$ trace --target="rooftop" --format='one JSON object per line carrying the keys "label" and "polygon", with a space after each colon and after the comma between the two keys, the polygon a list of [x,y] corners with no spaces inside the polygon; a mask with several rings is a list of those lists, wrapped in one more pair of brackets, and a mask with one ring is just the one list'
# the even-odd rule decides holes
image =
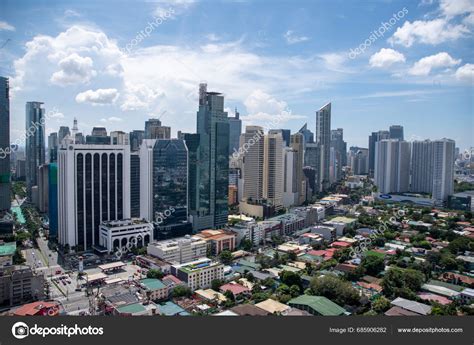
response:
{"label": "rooftop", "polygon": [[325,297],[321,296],[316,296],[302,295],[289,301],[288,304],[296,307],[298,305],[304,305],[309,307],[315,311],[319,314],[325,316],[339,316],[345,314],[346,310],[335,303],[331,301]]}
{"label": "rooftop", "polygon": [[288,306],[272,299],[268,299],[266,300],[256,304],[256,306],[272,314],[278,313],[279,314],[289,310],[290,309],[292,309]]}
{"label": "rooftop", "polygon": [[16,250],[16,242],[8,242],[0,244],[0,256],[9,256],[14,254]]}
{"label": "rooftop", "polygon": [[163,282],[158,279],[151,278],[148,278],[140,280],[140,283],[148,290],[152,291],[159,290],[165,288],[166,288],[166,286]]}

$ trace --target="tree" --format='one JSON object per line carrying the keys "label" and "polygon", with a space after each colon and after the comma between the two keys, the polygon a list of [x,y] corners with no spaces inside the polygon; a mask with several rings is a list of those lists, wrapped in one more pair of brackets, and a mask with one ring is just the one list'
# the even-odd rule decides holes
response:
{"label": "tree", "polygon": [[224,293],[224,295],[227,299],[231,301],[235,301],[235,297],[233,293],[231,292],[233,291],[227,290]]}
{"label": "tree", "polygon": [[190,297],[192,293],[190,289],[190,288],[187,287],[183,285],[177,285],[173,290],[173,296],[176,297]]}
{"label": "tree", "polygon": [[228,264],[232,263],[233,258],[232,253],[228,250],[224,250],[219,254],[219,258],[221,262],[225,265],[230,265]]}
{"label": "tree", "polygon": [[147,278],[162,279],[164,275],[162,271],[157,269],[150,269],[147,273]]}
{"label": "tree", "polygon": [[20,249],[18,248],[17,247],[12,258],[13,264],[16,265],[20,265],[24,263],[26,261],[22,255]]}
{"label": "tree", "polygon": [[299,286],[297,285],[292,285],[290,288],[290,294],[292,297],[296,297],[300,295],[301,291]]}
{"label": "tree", "polygon": [[253,293],[251,298],[255,303],[259,303],[269,298],[271,296],[267,293],[261,292],[255,292],[257,293]]}
{"label": "tree", "polygon": [[374,276],[378,275],[381,271],[383,271],[385,266],[384,262],[384,258],[380,256],[372,254],[367,254],[363,259],[361,263],[361,265],[366,273],[370,275]]}
{"label": "tree", "polygon": [[331,275],[326,275],[322,277],[315,277],[310,281],[310,285],[311,293],[318,296],[323,296],[333,301],[337,304],[342,306],[346,305],[358,305],[360,299],[358,291],[352,287],[352,286],[349,282],[342,280],[335,276]]}
{"label": "tree", "polygon": [[223,281],[219,279],[214,279],[213,281],[212,279],[211,286],[212,290],[219,291],[220,287],[223,285]]}
{"label": "tree", "polygon": [[404,269],[396,267],[391,267],[385,275],[383,279],[381,284],[383,288],[384,294],[390,298],[395,297],[413,298],[417,295],[414,293],[420,289],[424,281],[424,276],[422,273],[412,269]]}
{"label": "tree", "polygon": [[390,308],[392,306],[391,305],[390,301],[386,298],[382,296],[377,297],[372,303],[372,309],[379,314],[384,312]]}
{"label": "tree", "polygon": [[262,281],[262,285],[268,288],[273,289],[275,285],[275,280],[269,277],[267,278],[266,278]]}
{"label": "tree", "polygon": [[448,246],[448,250],[453,254],[458,254],[459,252],[470,251],[474,250],[474,240],[471,239],[466,237],[458,237],[450,242]]}
{"label": "tree", "polygon": [[240,245],[244,251],[250,251],[253,247],[253,242],[248,239],[243,239],[240,244]]}
{"label": "tree", "polygon": [[288,286],[296,285],[297,286],[301,288],[302,287],[302,283],[301,278],[298,274],[290,271],[287,271],[283,270],[280,274],[280,279],[282,283],[287,285]]}

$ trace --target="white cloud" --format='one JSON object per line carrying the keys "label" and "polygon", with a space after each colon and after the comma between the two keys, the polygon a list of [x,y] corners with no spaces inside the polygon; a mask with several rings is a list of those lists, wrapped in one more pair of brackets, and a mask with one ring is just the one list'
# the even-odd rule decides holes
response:
{"label": "white cloud", "polygon": [[293,115],[286,102],[278,100],[269,94],[259,89],[257,89],[250,94],[244,101],[248,115],[240,117],[242,120],[248,124],[262,124],[263,121],[267,126],[269,121],[270,122],[277,120],[280,122],[284,122],[295,119],[306,118],[303,116],[297,115]]}
{"label": "white cloud", "polygon": [[76,96],[76,102],[81,103],[90,103],[93,105],[100,105],[113,104],[118,99],[119,94],[117,89],[112,88],[110,89],[106,89],[88,90],[84,92],[80,93]]}
{"label": "white cloud", "polygon": [[11,25],[4,21],[0,21],[0,31],[15,31],[15,27]]}
{"label": "white cloud", "polygon": [[93,60],[89,57],[83,57],[77,54],[78,53],[74,53],[59,61],[58,65],[60,69],[60,71],[55,72],[52,76],[50,80],[52,83],[63,86],[67,85],[80,84],[87,84],[93,77],[97,75],[96,71],[93,68]]}
{"label": "white cloud", "polygon": [[409,71],[410,74],[418,76],[424,76],[429,75],[432,69],[440,68],[445,67],[453,67],[461,63],[461,59],[457,60],[451,57],[448,53],[444,52],[440,52],[440,53],[433,55],[425,57],[416,62],[413,66]]}
{"label": "white cloud", "polygon": [[174,15],[178,15],[181,14],[193,6],[196,2],[196,0],[156,0],[154,1],[157,5],[153,13],[157,17],[161,16],[165,13],[169,13],[170,9],[174,10],[173,11]]}
{"label": "white cloud", "polygon": [[104,118],[103,117],[100,121],[104,123],[109,122],[122,122],[123,120],[122,118],[118,117],[111,116],[113,117]]}
{"label": "white cloud", "polygon": [[309,37],[305,36],[299,36],[294,33],[294,31],[290,30],[288,30],[283,36],[288,44],[294,44],[306,41],[310,39]]}
{"label": "white cloud", "polygon": [[405,56],[401,53],[397,51],[392,49],[383,48],[378,52],[371,56],[369,62],[371,67],[383,68],[391,66],[395,63],[404,62],[406,61]]}
{"label": "white cloud", "polygon": [[445,15],[449,17],[453,17],[455,16],[474,12],[474,0],[440,0],[440,4],[439,4],[441,12]]}
{"label": "white cloud", "polygon": [[472,84],[474,84],[474,64],[472,64],[468,63],[458,68],[455,74],[456,79]]}
{"label": "white cloud", "polygon": [[474,12],[472,13],[471,13],[463,19],[463,23],[467,25],[474,26]]}
{"label": "white cloud", "polygon": [[406,21],[403,26],[398,28],[394,34],[389,40],[392,45],[399,44],[406,47],[410,47],[417,42],[425,44],[436,45],[444,42],[456,40],[467,35],[470,31],[465,25],[459,24],[450,24],[446,18],[439,18],[429,21],[414,21],[413,23]]}

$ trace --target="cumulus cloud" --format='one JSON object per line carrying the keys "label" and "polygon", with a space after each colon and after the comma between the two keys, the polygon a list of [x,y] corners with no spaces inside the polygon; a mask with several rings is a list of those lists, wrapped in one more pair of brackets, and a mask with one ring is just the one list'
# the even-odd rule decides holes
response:
{"label": "cumulus cloud", "polygon": [[78,53],[74,53],[60,60],[58,64],[60,70],[54,73],[51,77],[50,81],[55,84],[63,86],[67,85],[78,84],[85,84],[89,82],[97,73],[93,68],[93,60],[89,57],[83,57],[77,54]]}
{"label": "cumulus cloud", "polygon": [[405,56],[401,53],[397,51],[392,49],[383,48],[378,52],[371,56],[369,62],[371,67],[383,68],[391,66],[395,63],[404,62],[406,61]]}
{"label": "cumulus cloud", "polygon": [[292,31],[293,30],[288,30],[283,36],[288,44],[294,44],[306,41],[308,41],[310,38],[306,36],[299,36]]}
{"label": "cumulus cloud", "polygon": [[410,47],[417,42],[425,44],[436,45],[449,41],[456,40],[469,34],[469,30],[465,25],[459,24],[450,24],[446,18],[439,18],[428,21],[422,21],[420,20],[412,22],[406,21],[403,26],[398,28],[394,34],[389,40],[392,45],[397,44],[402,45],[406,47]]}
{"label": "cumulus cloud", "polygon": [[0,21],[0,31],[15,31],[15,27],[4,21]]}
{"label": "cumulus cloud", "polygon": [[242,120],[248,124],[259,124],[263,122],[268,122],[276,120],[284,122],[293,119],[298,119],[305,118],[304,116],[294,115],[286,102],[279,100],[267,93],[259,89],[257,89],[250,94],[244,101],[248,115],[241,117]]}
{"label": "cumulus cloud", "polygon": [[458,68],[455,74],[456,79],[460,81],[466,82],[472,84],[474,84],[474,64],[472,64],[468,63]]}
{"label": "cumulus cloud", "polygon": [[93,105],[101,105],[114,104],[117,99],[119,95],[118,90],[113,88],[109,88],[111,89],[106,89],[88,90],[84,92],[78,94],[75,99],[77,103],[89,103]]}
{"label": "cumulus cloud", "polygon": [[451,57],[448,53],[444,52],[440,52],[440,53],[433,55],[425,57],[416,62],[413,66],[409,71],[410,74],[418,76],[424,76],[429,75],[432,70],[433,69],[445,67],[453,67],[461,63],[461,59],[457,60]]}
{"label": "cumulus cloud", "polygon": [[440,0],[439,6],[441,11],[445,16],[452,17],[459,15],[462,15],[466,13],[470,13],[474,12],[474,0]]}

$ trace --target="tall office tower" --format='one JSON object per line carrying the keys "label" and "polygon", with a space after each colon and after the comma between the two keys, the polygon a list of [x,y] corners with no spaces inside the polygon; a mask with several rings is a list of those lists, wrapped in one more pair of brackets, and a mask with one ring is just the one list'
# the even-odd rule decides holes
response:
{"label": "tall office tower", "polygon": [[314,141],[314,134],[307,128],[307,124],[305,122],[304,126],[297,132],[303,134],[304,140],[304,145],[305,147],[307,143],[313,143]]}
{"label": "tall office tower", "polygon": [[273,134],[269,133],[264,138],[264,159],[263,182],[263,198],[278,211],[283,205],[283,149],[284,145],[281,133],[277,133]]}
{"label": "tall office tower", "polygon": [[229,117],[229,155],[232,155],[234,152],[238,152],[239,148],[240,134],[241,136],[242,130],[242,122],[240,119],[240,115],[236,108],[235,111],[235,117]]}
{"label": "tall office tower", "polygon": [[144,138],[144,130],[134,130],[129,134],[129,138],[131,150],[133,152],[138,151],[141,144]]}
{"label": "tall office tower", "polygon": [[159,240],[182,236],[192,233],[192,225],[188,221],[188,151],[185,142],[179,139],[166,139],[161,140],[157,140],[153,148],[152,179],[152,193],[153,213],[155,224],[155,239]]}
{"label": "tall office tower", "polygon": [[110,134],[110,144],[115,145],[129,145],[129,134],[122,131],[112,131]]}
{"label": "tall office tower", "polygon": [[381,193],[400,193],[407,192],[409,188],[410,148],[410,144],[404,141],[400,141],[396,139],[385,139],[376,143],[375,154],[375,169],[374,173],[375,183]]}
{"label": "tall office tower", "polygon": [[199,91],[199,109],[197,113],[197,134],[199,134],[199,145],[197,155],[198,160],[195,185],[200,187],[194,189],[197,191],[195,204],[190,205],[190,212],[193,218],[193,226],[195,230],[220,227],[226,224],[228,213],[228,188],[229,152],[229,126],[227,114],[224,110],[224,96],[216,92],[207,92],[207,84],[200,84]]}
{"label": "tall office tower", "polygon": [[331,160],[330,171],[331,181],[336,182],[342,179],[342,167],[347,165],[347,145],[343,138],[343,128],[339,128],[331,131]]}
{"label": "tall office tower", "polygon": [[[0,77],[0,149],[7,150],[10,146],[10,122],[9,99],[9,79],[4,77]],[[8,154],[4,154],[5,157],[0,157],[0,211],[9,210],[11,205],[10,194],[10,157]]]}
{"label": "tall office tower", "polygon": [[58,133],[58,145],[62,145],[61,144],[64,138],[69,136],[71,135],[70,130],[68,126],[60,126]]}
{"label": "tall office tower", "polygon": [[312,189],[314,193],[320,192],[320,186],[319,182],[320,180],[319,175],[321,172],[321,166],[322,154],[320,145],[315,143],[307,143],[305,148],[304,161],[304,167],[311,167],[315,172],[315,176],[316,180],[310,184],[315,186]]}
{"label": "tall office tower", "polygon": [[71,131],[71,135],[74,142],[74,143],[78,143],[76,141],[76,136],[78,132],[78,123],[77,118],[74,118],[73,121],[73,127]]}
{"label": "tall office tower", "polygon": [[49,205],[48,209],[49,227],[49,238],[57,238],[58,228],[58,167],[56,162],[48,164],[49,168],[48,177],[48,199]]}
{"label": "tall office tower", "polygon": [[433,183],[433,143],[429,139],[424,141],[416,141],[412,142],[411,175],[411,180],[410,191],[418,193],[432,193]]}
{"label": "tall office tower", "polygon": [[452,195],[454,191],[454,173],[455,151],[455,141],[450,139],[433,140],[433,179],[432,198],[439,203],[446,201],[449,195]]}
{"label": "tall office tower", "polygon": [[42,164],[38,169],[38,204],[37,206],[40,212],[45,213],[49,212],[49,164]]}
{"label": "tall office tower", "polygon": [[369,175],[373,177],[374,176],[375,160],[375,145],[378,141],[386,139],[389,139],[390,135],[391,134],[387,131],[380,131],[376,132],[372,132],[370,136],[369,137],[369,148],[368,146],[369,154]]}
{"label": "tall office tower", "polygon": [[45,122],[44,115],[45,110],[42,102],[27,102],[26,105],[26,177],[27,193],[31,200],[32,195],[31,192],[33,186],[37,186],[38,182],[38,167],[45,163],[45,137],[44,126]]}
{"label": "tall office tower", "polygon": [[316,111],[316,143],[320,145],[321,149],[321,170],[318,177],[321,190],[324,191],[330,186],[330,153],[331,131],[331,103],[328,103]]}
{"label": "tall office tower", "polygon": [[48,151],[49,161],[50,163],[58,161],[57,160],[57,156],[59,144],[58,137],[58,133],[56,132],[52,132],[48,137]]}
{"label": "tall office tower", "polygon": [[171,129],[170,127],[162,126],[160,119],[152,118],[145,122],[145,139],[170,139],[171,135]]}
{"label": "tall office tower", "polygon": [[242,148],[247,148],[244,153],[243,162],[244,163],[243,170],[244,187],[243,198],[246,202],[260,202],[263,198],[263,177],[264,155],[264,135],[263,128],[258,126],[247,126],[245,133],[241,134],[240,144]]}
{"label": "tall office tower", "polygon": [[306,200],[307,201],[311,202],[316,192],[316,171],[314,168],[307,166],[306,165],[303,169],[304,176],[305,180],[305,184]]}
{"label": "tall office tower", "polygon": [[86,136],[86,144],[89,145],[109,145],[111,142],[110,136],[107,135],[107,131],[105,127],[93,127],[91,134]]}
{"label": "tall office tower", "polygon": [[132,218],[140,218],[140,157],[138,152],[131,152],[130,157],[130,214]]}
{"label": "tall office tower", "polygon": [[74,144],[71,139],[65,139],[59,150],[58,156],[58,239],[60,244],[75,248],[79,251],[91,249],[98,246],[100,237],[99,226],[102,221],[121,220],[130,218],[130,151],[128,145],[82,145]]}
{"label": "tall office tower", "polygon": [[351,170],[354,175],[368,175],[368,170],[369,150],[366,148],[354,147],[350,147],[349,154],[349,163]]}
{"label": "tall office tower", "polygon": [[291,143],[291,130],[285,129],[271,129],[267,132],[270,134],[276,134],[280,133],[282,135],[283,141],[283,145],[289,147]]}
{"label": "tall office tower", "polygon": [[198,190],[200,187],[197,177],[198,170],[200,162],[198,156],[199,152],[200,134],[191,133],[182,133],[178,139],[184,140],[186,145],[188,149],[188,213],[191,214],[191,210],[197,209]]}
{"label": "tall office tower", "polygon": [[298,198],[296,201],[296,205],[300,205],[305,202],[306,197],[305,186],[304,187],[305,181],[303,172],[304,162],[304,135],[300,133],[296,133],[290,136],[290,147],[294,150],[295,154],[294,160],[295,168],[295,174],[294,176],[296,184],[296,191],[298,194]]}
{"label": "tall office tower", "polygon": [[404,131],[403,126],[399,125],[391,125],[389,128],[389,138],[391,139],[404,140]]}
{"label": "tall office tower", "polygon": [[296,162],[296,157],[297,153],[293,148],[289,147],[284,147],[283,174],[283,192],[282,203],[284,207],[288,208],[299,203],[299,192],[297,188],[297,184],[296,173],[297,169]]}

